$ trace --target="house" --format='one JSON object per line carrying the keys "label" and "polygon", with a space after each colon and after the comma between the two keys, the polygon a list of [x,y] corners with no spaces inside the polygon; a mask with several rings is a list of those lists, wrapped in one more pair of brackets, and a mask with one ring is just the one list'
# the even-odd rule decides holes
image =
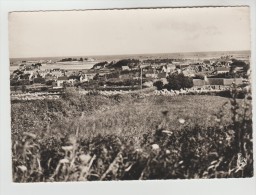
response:
{"label": "house", "polygon": [[46,74],[48,75],[44,75],[46,76],[44,77],[46,81],[51,80],[57,80],[57,78],[56,77],[49,74]]}
{"label": "house", "polygon": [[22,73],[27,74],[33,74],[35,72],[30,70],[26,70]]}
{"label": "house", "polygon": [[156,78],[159,76],[154,72],[156,71],[150,70],[146,72],[145,75],[146,78]]}
{"label": "house", "polygon": [[218,85],[219,86],[220,85],[224,85],[224,79],[222,78],[207,78],[207,80],[205,82],[206,85]]}
{"label": "house", "polygon": [[219,62],[218,63],[225,66],[229,66],[231,62],[232,63],[233,62],[227,59],[221,59],[217,61]]}
{"label": "house", "polygon": [[125,70],[129,70],[131,69],[127,66],[122,66],[122,70],[124,71]]}
{"label": "house", "polygon": [[63,87],[63,84],[67,82],[68,82],[68,77],[64,76],[60,76],[59,78],[58,76],[57,83],[57,87]]}
{"label": "house", "polygon": [[52,86],[53,88],[57,88],[57,82],[53,81],[55,82],[52,82]]}
{"label": "house", "polygon": [[145,87],[153,87],[153,82],[152,81],[148,81],[148,82],[143,83],[142,86]]}
{"label": "house", "polygon": [[102,66],[100,65],[96,65],[92,67],[94,68],[92,69],[94,69],[98,70],[102,68]]}
{"label": "house", "polygon": [[193,86],[204,86],[205,85],[205,81],[201,79],[193,79]]}
{"label": "house", "polygon": [[229,86],[233,84],[239,85],[243,84],[243,78],[235,78],[237,79],[232,78],[230,79],[223,79],[223,84],[227,86]]}
{"label": "house", "polygon": [[155,73],[146,73],[145,76],[147,78],[158,78],[158,75]]}
{"label": "house", "polygon": [[59,70],[56,69],[51,72],[52,76],[60,77],[63,76],[63,73]]}
{"label": "house", "polygon": [[72,71],[67,71],[67,69],[64,73],[64,77],[65,76],[69,77],[75,73]]}
{"label": "house", "polygon": [[185,70],[181,72],[185,75],[183,76],[190,77],[194,77],[195,75],[195,71],[189,70]]}
{"label": "house", "polygon": [[191,65],[186,63],[182,63],[178,65],[176,65],[176,67],[181,69],[186,68],[190,66]]}
{"label": "house", "polygon": [[86,74],[82,74],[84,75],[80,75],[79,80],[81,82],[87,82],[89,80]]}
{"label": "house", "polygon": [[87,74],[87,79],[89,80],[93,80],[93,79],[96,74],[97,73],[89,73],[91,74]]}
{"label": "house", "polygon": [[68,77],[68,81],[67,82],[72,84],[72,85],[79,80],[79,76],[73,75],[72,75]]}
{"label": "house", "polygon": [[45,77],[48,73],[47,71],[43,70],[39,70],[37,71],[44,79]]}
{"label": "house", "polygon": [[229,71],[229,68],[223,67],[217,67],[215,71],[217,74],[228,73],[229,73],[230,69]]}
{"label": "house", "polygon": [[119,78],[122,79],[132,79],[132,76],[129,74],[122,74],[124,75],[119,75]]}
{"label": "house", "polygon": [[164,72],[168,73],[172,72],[176,69],[176,65],[170,64],[172,65],[164,65],[162,68],[162,72]]}
{"label": "house", "polygon": [[167,71],[169,68],[170,72],[171,72],[175,70],[176,69],[176,65],[172,64],[168,64],[167,67]]}
{"label": "house", "polygon": [[165,78],[161,78],[160,81],[162,81],[164,85],[169,83],[167,79]]}

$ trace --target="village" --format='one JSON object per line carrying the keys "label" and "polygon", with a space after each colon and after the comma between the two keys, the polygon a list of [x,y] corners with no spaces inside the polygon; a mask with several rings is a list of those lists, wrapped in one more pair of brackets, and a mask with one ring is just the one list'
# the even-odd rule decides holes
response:
{"label": "village", "polygon": [[[184,94],[195,91],[199,93],[203,91],[218,91],[229,90],[230,86],[234,84],[241,87],[245,87],[248,83],[247,72],[249,68],[249,59],[235,59],[230,56],[221,56],[220,58],[210,59],[139,59],[127,59],[108,61],[103,61],[95,63],[90,69],[80,68],[71,69],[84,60],[94,62],[94,59],[82,58],[78,59],[66,58],[53,62],[52,60],[24,61],[19,62],[19,68],[13,71],[10,76],[11,94],[12,98],[16,99],[33,96],[35,99],[39,96],[48,97],[52,98],[57,97],[64,92],[66,88],[73,87],[77,88],[82,93],[89,93],[96,90],[103,94],[117,94],[129,91],[140,90],[143,88],[154,88],[156,82],[162,82],[162,86],[168,84],[168,77],[174,74],[182,74],[186,77],[192,79],[193,85],[188,88],[184,88],[179,90],[168,90],[159,88],[153,93],[156,95],[171,95]],[[62,68],[45,69],[43,66],[57,64],[63,64]],[[70,69],[66,69],[67,65]]]}

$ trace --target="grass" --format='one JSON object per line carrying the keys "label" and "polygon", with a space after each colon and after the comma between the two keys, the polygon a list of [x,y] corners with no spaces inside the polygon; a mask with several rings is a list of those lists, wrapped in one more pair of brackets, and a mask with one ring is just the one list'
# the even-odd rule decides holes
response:
{"label": "grass", "polygon": [[[215,124],[215,119],[214,115],[218,113],[224,103],[228,101],[228,99],[220,97],[204,96],[179,96],[175,97],[151,97],[135,101],[125,101],[120,104],[111,106],[105,106],[101,109],[96,111],[93,115],[86,116],[77,123],[81,126],[81,134],[85,134],[87,137],[89,133],[95,134],[100,133],[104,134],[113,133],[124,136],[140,136],[144,133],[155,130],[156,128],[163,120],[162,111],[168,111],[168,124],[169,130],[176,130],[180,129],[179,118],[183,118],[188,122],[192,124],[196,123],[205,126],[205,125],[209,126]],[[225,120],[230,121],[232,116],[229,114],[225,116]]]}
{"label": "grass", "polygon": [[[108,97],[97,95],[89,96],[77,94],[73,91],[65,94],[62,100],[36,100],[24,102],[20,101],[12,102],[12,129],[13,151],[13,176],[15,182],[52,181],[118,180],[137,179],[155,179],[235,177],[249,177],[253,175],[252,164],[252,150],[251,102],[245,98],[240,100],[235,98],[231,99],[215,96],[176,96],[172,97],[158,96],[142,96],[133,94],[119,95]],[[246,159],[247,165],[242,167],[238,165],[240,153]]]}
{"label": "grass", "polygon": [[[227,98],[211,96],[177,96],[173,97],[157,96],[153,96],[140,99],[125,96],[119,96],[120,100],[117,100],[100,96],[96,96],[90,97],[84,96],[85,99],[63,101],[61,100],[38,100],[27,102],[21,101],[12,104],[12,128],[13,132],[24,131],[39,134],[50,129],[50,133],[66,133],[70,132],[74,133],[79,126],[80,130],[80,136],[93,136],[99,133],[103,135],[111,134],[134,137],[139,136],[147,132],[153,132],[156,128],[163,121],[162,111],[168,111],[168,124],[169,130],[173,130],[180,129],[179,118],[184,118],[189,124],[198,124],[202,126],[211,126],[215,124],[216,115],[222,107],[224,103],[229,101]],[[225,122],[231,122],[231,112],[226,111]],[[83,116],[80,115],[83,111]]]}

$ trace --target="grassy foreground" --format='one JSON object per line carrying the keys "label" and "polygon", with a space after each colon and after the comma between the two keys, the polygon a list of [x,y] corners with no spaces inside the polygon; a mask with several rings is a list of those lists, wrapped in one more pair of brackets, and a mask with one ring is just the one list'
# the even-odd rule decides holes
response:
{"label": "grassy foreground", "polygon": [[61,99],[55,100],[37,100],[24,102],[18,101],[12,103],[13,178],[15,182],[69,181],[104,180],[166,179],[248,177],[253,175],[251,102],[245,98],[239,100],[235,98],[231,99],[215,96],[180,96],[170,97],[160,96],[118,95],[107,97],[96,95],[89,96],[76,94],[72,90]]}

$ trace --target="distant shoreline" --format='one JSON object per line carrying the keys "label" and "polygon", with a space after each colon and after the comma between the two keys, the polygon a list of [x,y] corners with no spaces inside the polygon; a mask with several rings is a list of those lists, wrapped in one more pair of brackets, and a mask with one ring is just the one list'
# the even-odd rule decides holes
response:
{"label": "distant shoreline", "polygon": [[212,56],[219,55],[231,55],[238,54],[249,55],[251,54],[251,50],[242,50],[240,51],[217,51],[197,52],[185,52],[165,53],[158,53],[138,54],[127,54],[107,55],[91,55],[71,56],[63,56],[49,57],[51,56],[45,57],[35,57],[15,58],[9,58],[11,63],[12,62],[24,60],[43,60],[47,59],[58,60],[69,57],[76,58],[93,58],[97,60],[118,59],[129,58],[133,57],[134,58],[142,58],[149,57],[147,58],[154,57],[171,57],[175,58],[183,57],[181,58],[188,57],[199,57],[209,56],[214,55]]}

